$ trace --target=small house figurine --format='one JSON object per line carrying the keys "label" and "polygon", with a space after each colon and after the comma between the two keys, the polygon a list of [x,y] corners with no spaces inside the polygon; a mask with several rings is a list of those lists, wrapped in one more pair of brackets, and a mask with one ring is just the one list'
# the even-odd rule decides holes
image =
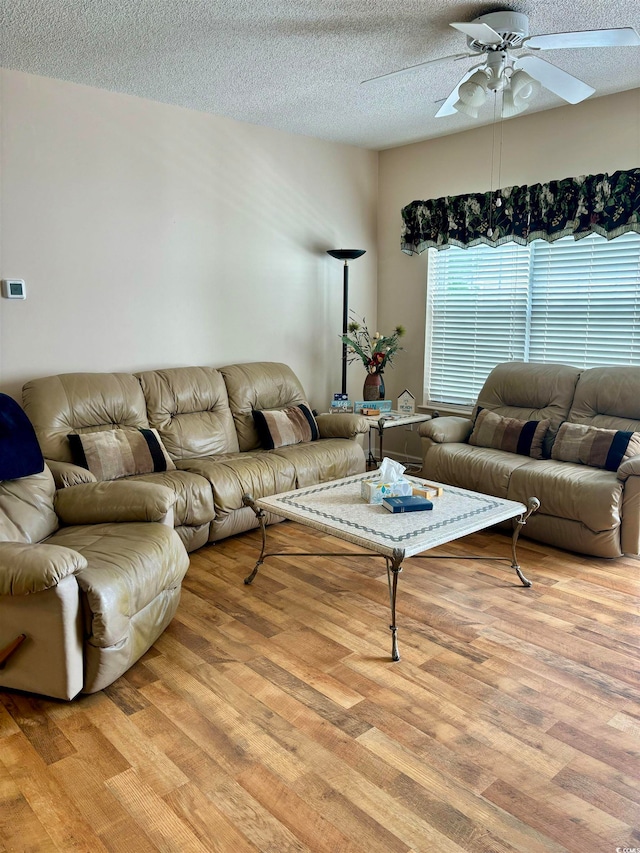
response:
{"label": "small house figurine", "polygon": [[410,415],[415,413],[415,397],[409,390],[405,389],[399,396],[397,400],[397,410],[404,415]]}

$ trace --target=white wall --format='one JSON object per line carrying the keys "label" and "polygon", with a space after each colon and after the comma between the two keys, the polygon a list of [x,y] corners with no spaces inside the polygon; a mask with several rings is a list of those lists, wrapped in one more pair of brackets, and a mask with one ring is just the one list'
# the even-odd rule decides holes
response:
{"label": "white wall", "polygon": [[[501,186],[532,183],[580,175],[640,167],[640,90],[585,101],[581,104],[518,117],[504,122],[502,129],[490,126],[381,152],[379,168],[378,281],[378,327],[385,331],[400,323],[407,327],[406,350],[397,360],[395,368],[385,373],[389,396],[393,397],[407,386],[422,402],[426,297],[427,252],[415,257],[406,255],[400,251],[401,209],[413,200],[484,191]],[[419,455],[419,442],[415,436],[409,436],[409,452]]]}
{"label": "white wall", "polygon": [[[26,279],[27,301],[0,300],[0,390],[18,397],[27,378],[71,371],[128,371],[178,365],[220,365],[255,360],[285,361],[296,371],[315,407],[325,408],[331,392],[339,390],[341,366],[342,266],[326,254],[327,248],[356,247],[368,250],[350,276],[351,306],[375,318],[377,261],[376,244],[377,154],[106,91],[3,69],[0,73],[0,276]],[[355,395],[363,379],[353,371]]]}

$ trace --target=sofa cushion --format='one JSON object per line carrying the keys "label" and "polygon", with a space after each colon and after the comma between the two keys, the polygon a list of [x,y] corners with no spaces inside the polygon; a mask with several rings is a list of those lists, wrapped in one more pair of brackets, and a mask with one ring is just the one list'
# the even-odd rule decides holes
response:
{"label": "sofa cushion", "polygon": [[255,409],[252,414],[262,446],[266,449],[271,449],[313,441],[319,438],[318,426],[308,404],[299,404],[299,405],[282,409],[264,411]]}
{"label": "sofa cushion", "polygon": [[512,472],[507,499],[524,502],[533,495],[541,501],[540,513],[547,515],[579,521],[594,532],[614,529],[620,525],[623,485],[617,478],[615,473],[578,464],[549,460],[530,461]]}
{"label": "sofa cushion", "polygon": [[257,362],[222,367],[220,371],[224,377],[238,440],[240,451],[255,450],[261,447],[260,439],[251,413],[255,410],[269,410],[282,409],[306,403],[307,397],[293,370],[285,364],[269,362]]}
{"label": "sofa cushion", "polygon": [[576,387],[573,402],[566,420],[572,423],[585,424],[607,429],[640,432],[640,369],[632,366],[609,366],[589,369],[582,372]]}
{"label": "sofa cushion", "polygon": [[68,436],[75,464],[88,469],[99,480],[112,480],[136,474],[142,474],[175,469],[175,465],[168,455],[155,429],[136,428],[131,429],[103,430],[91,433],[72,434]]}
{"label": "sofa cushion", "polygon": [[487,378],[478,398],[477,407],[488,409],[504,417],[511,417],[526,421],[534,420],[538,421],[549,420],[550,424],[544,443],[544,456],[550,456],[552,441],[561,423],[567,419],[580,373],[579,369],[560,364],[509,362],[497,365]]}
{"label": "sofa cushion", "polygon": [[634,432],[598,428],[584,424],[577,424],[565,422],[558,431],[552,450],[552,458],[561,461],[572,462],[616,472],[622,463],[633,456],[640,454],[640,433]]}
{"label": "sofa cushion", "polygon": [[365,459],[361,446],[355,442],[337,438],[335,439],[323,439],[317,442],[309,442],[283,447],[273,451],[274,455],[281,456],[295,467],[296,487],[301,488],[319,483],[323,483],[364,472],[366,466]]}
{"label": "sofa cushion", "polygon": [[506,498],[511,476],[516,469],[531,462],[529,457],[499,450],[472,446],[466,443],[444,443],[432,445],[425,459],[422,474],[428,479],[500,497]]}
{"label": "sofa cushion", "polygon": [[238,443],[223,376],[218,370],[210,367],[181,367],[143,372],[137,375],[143,391],[150,425],[157,429],[171,457],[175,460],[210,456],[238,452]]}
{"label": "sofa cushion", "polygon": [[469,444],[476,446],[498,449],[513,453],[517,453],[537,459],[541,459],[543,454],[543,442],[551,421],[547,419],[540,421],[525,421],[514,418],[503,417],[486,409],[479,409],[475,421],[472,433],[469,438]]}
{"label": "sofa cushion", "polygon": [[188,470],[207,479],[212,489],[216,515],[231,512],[243,507],[243,495],[248,494],[257,499],[296,488],[296,469],[290,462],[271,451],[254,451],[240,453],[223,457],[199,458],[191,460],[183,460],[178,463],[181,469]]}
{"label": "sofa cushion", "polygon": [[175,531],[163,524],[138,523],[111,523],[87,526],[74,526],[62,528],[47,541],[76,551],[86,558],[88,565],[76,573],[77,581],[87,598],[86,627],[90,645],[103,647],[115,645],[128,637],[130,620],[143,610],[165,590],[179,588],[190,561]]}
{"label": "sofa cushion", "polygon": [[53,533],[58,528],[58,519],[54,509],[55,484],[50,470],[45,466],[42,472],[17,479],[0,481],[0,540],[27,543],[37,543]]}
{"label": "sofa cushion", "polygon": [[170,471],[158,472],[131,477],[131,481],[140,481],[163,485],[172,489],[177,497],[173,508],[175,526],[187,525],[197,527],[201,525],[210,523],[215,514],[211,487],[208,481],[199,475],[186,470],[172,470]]}
{"label": "sofa cushion", "polygon": [[132,374],[116,373],[71,373],[37,379],[27,382],[23,388],[23,402],[25,410],[35,429],[43,453],[46,458],[64,462],[73,462],[68,437],[69,433],[95,432],[99,429],[149,427],[144,396],[138,380]]}

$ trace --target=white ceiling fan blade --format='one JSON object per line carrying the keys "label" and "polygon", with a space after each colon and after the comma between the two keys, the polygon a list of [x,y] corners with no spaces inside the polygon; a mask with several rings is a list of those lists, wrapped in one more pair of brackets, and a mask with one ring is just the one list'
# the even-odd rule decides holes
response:
{"label": "white ceiling fan blade", "polygon": [[458,54],[445,56],[423,62],[394,71],[386,73],[361,81],[364,84],[374,81],[393,77],[414,72],[427,66],[437,64],[446,61],[465,59],[476,56],[473,54],[463,53],[465,54]]}
{"label": "white ceiling fan blade", "polygon": [[449,25],[463,33],[472,39],[483,44],[490,45],[498,45],[502,43],[503,37],[498,33],[486,24],[482,23],[452,23]]}
{"label": "white ceiling fan blade", "polygon": [[640,37],[633,27],[625,27],[621,28],[607,29],[538,35],[523,39],[523,46],[540,50],[555,49],[593,47],[625,46],[640,45]]}
{"label": "white ceiling fan blade", "polygon": [[454,109],[453,104],[457,102],[458,98],[458,92],[460,85],[467,81],[478,68],[483,67],[484,63],[482,63],[468,70],[458,82],[452,91],[436,113],[434,117],[442,117],[457,114],[458,110]]}
{"label": "white ceiling fan blade", "polygon": [[522,56],[514,64],[514,68],[521,68],[537,80],[547,89],[570,103],[575,104],[580,102],[587,98],[595,92],[594,88],[538,56]]}

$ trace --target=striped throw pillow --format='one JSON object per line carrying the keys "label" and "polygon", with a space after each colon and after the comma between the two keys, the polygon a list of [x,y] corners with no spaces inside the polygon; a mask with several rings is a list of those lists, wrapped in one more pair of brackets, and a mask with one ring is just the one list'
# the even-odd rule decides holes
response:
{"label": "striped throw pillow", "polygon": [[73,459],[76,464],[87,469],[99,480],[112,480],[127,476],[170,470],[175,470],[175,466],[163,445],[157,430],[142,428],[108,430],[68,435]]}
{"label": "striped throw pillow", "polygon": [[616,471],[625,460],[640,453],[640,433],[636,432],[599,428],[587,425],[565,422],[560,426],[552,449],[551,458],[559,461],[572,462],[612,471]]}
{"label": "striped throw pillow", "polygon": [[262,446],[267,449],[275,449],[281,447],[319,439],[319,433],[316,421],[309,407],[304,404],[295,406],[280,410],[253,410],[254,421]]}
{"label": "striped throw pillow", "polygon": [[501,450],[528,456],[535,459],[543,459],[543,442],[550,425],[550,419],[538,421],[523,421],[515,418],[503,417],[487,409],[480,408],[477,414],[473,430],[468,440],[471,445]]}

